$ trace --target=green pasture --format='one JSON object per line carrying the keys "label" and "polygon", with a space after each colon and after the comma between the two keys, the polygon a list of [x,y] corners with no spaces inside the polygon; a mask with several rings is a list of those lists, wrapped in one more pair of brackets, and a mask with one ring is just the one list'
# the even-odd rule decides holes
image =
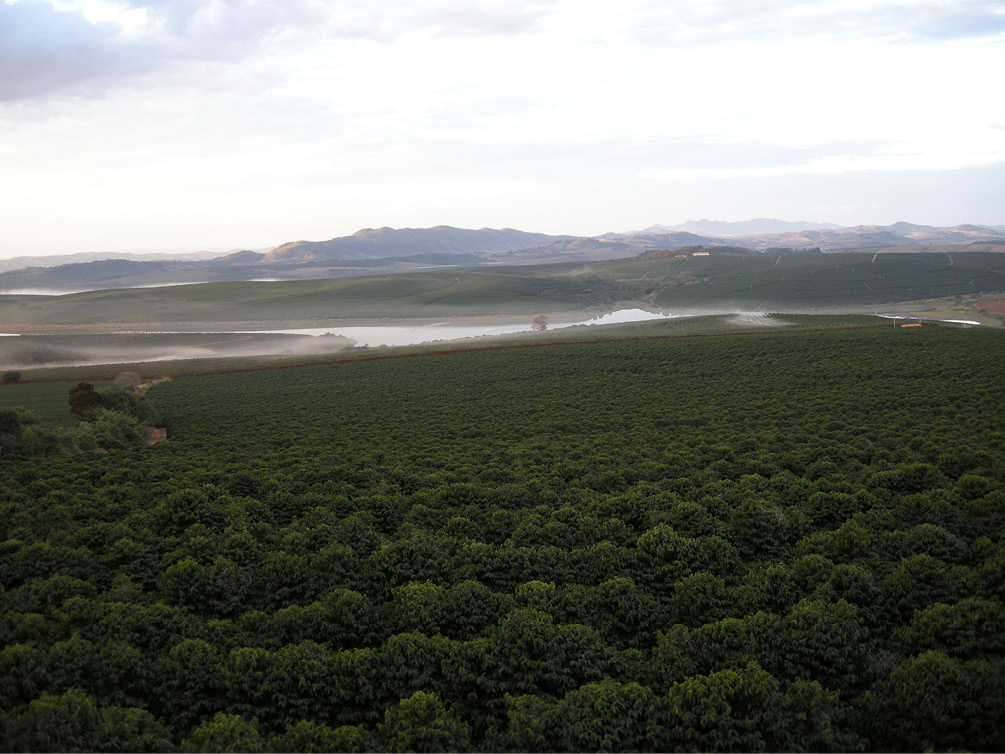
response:
{"label": "green pasture", "polygon": [[355,319],[492,315],[544,312],[577,308],[579,300],[589,297],[586,288],[571,282],[555,283],[544,277],[465,271],[267,283],[249,282],[219,283],[152,289],[131,289],[91,292],[55,297],[0,296],[0,320],[5,326],[43,329],[54,326],[93,327],[117,323],[123,325],[171,325],[190,330],[211,323],[227,323],[233,326],[260,326],[265,323],[308,326]]}
{"label": "green pasture", "polygon": [[828,309],[850,307],[869,309],[907,301],[971,294],[1005,288],[1005,256],[991,253],[956,254],[858,253],[762,255],[716,255],[714,251],[708,257],[676,256],[622,260],[593,266],[587,274],[615,285],[625,292],[633,288],[654,306],[723,309]]}
{"label": "green pasture", "polygon": [[1005,255],[980,252],[950,254],[862,253],[757,255],[712,253],[706,257],[648,256],[598,263],[461,269],[377,276],[281,282],[237,282],[89,292],[62,296],[0,296],[0,329],[13,332],[131,328],[196,330],[203,327],[322,326],[329,323],[380,319],[491,316],[532,316],[538,313],[558,314],[636,306],[685,311],[804,311],[850,309],[873,311],[911,301],[1005,291]]}

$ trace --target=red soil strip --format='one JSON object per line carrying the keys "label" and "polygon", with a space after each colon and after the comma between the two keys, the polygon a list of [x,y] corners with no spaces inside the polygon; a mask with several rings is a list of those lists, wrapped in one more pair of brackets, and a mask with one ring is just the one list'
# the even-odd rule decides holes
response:
{"label": "red soil strip", "polygon": [[1000,298],[996,300],[990,300],[978,302],[974,304],[974,308],[978,311],[983,311],[996,314],[1005,314],[1005,302]]}

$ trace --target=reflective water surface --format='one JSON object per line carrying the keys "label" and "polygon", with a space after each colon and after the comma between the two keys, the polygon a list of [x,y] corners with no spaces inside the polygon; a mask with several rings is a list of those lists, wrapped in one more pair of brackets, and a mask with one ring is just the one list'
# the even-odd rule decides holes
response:
{"label": "reflective water surface", "polygon": [[[318,336],[327,334],[338,335],[353,339],[359,347],[398,346],[485,336],[503,335],[529,331],[533,328],[530,319],[524,323],[514,323],[494,325],[481,323],[475,324],[438,323],[412,326],[384,326],[334,327],[256,330],[247,332],[314,335]],[[549,323],[548,329],[559,329],[574,326],[636,322],[657,319],[668,319],[684,315],[650,312],[639,309],[624,309],[597,316],[587,320],[563,323]]]}

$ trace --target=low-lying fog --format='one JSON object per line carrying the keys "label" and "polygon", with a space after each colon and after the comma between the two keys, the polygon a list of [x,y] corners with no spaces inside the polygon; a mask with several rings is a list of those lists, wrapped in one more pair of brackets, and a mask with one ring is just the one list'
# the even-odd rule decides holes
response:
{"label": "low-lying fog", "polygon": [[[361,326],[233,331],[120,333],[87,335],[29,335],[0,338],[0,362],[5,369],[165,361],[223,357],[255,357],[293,355],[321,355],[354,347],[400,346],[514,334],[533,330],[533,320],[529,317],[525,320],[497,323],[487,320],[464,323],[451,322],[381,326]],[[575,326],[613,324],[672,318],[679,315],[651,312],[639,309],[626,309],[600,315],[588,320],[548,322],[548,330]]]}
{"label": "low-lying fog", "polygon": [[0,339],[0,362],[4,369],[23,369],[45,367],[135,363],[229,357],[245,357],[321,355],[352,347],[353,341],[339,336],[314,337],[303,335],[236,333],[148,333],[132,334],[122,333],[107,335],[29,335]]}
{"label": "low-lying fog", "polygon": [[[476,338],[490,338],[534,330],[532,318],[526,320],[502,322],[487,320],[463,323],[451,322],[378,326],[359,326],[237,331],[175,332],[129,332],[87,335],[28,335],[0,338],[0,363],[6,369],[152,362],[227,357],[263,357],[331,354],[352,347],[402,346]],[[548,319],[547,330],[555,330],[580,326],[610,325],[693,316],[636,309],[617,310],[585,320],[563,321],[559,315]],[[785,325],[784,321],[763,312],[732,313],[728,320],[731,325],[740,327]]]}
{"label": "low-lying fog", "polygon": [[[532,321],[493,325],[485,323],[470,324],[442,323],[402,326],[331,327],[255,331],[255,332],[309,335],[317,336],[327,334],[338,335],[354,340],[357,346],[371,347],[416,345],[431,342],[459,340],[467,338],[506,335],[533,330]],[[685,315],[651,312],[640,309],[625,309],[597,316],[592,319],[572,322],[548,321],[547,328],[551,330],[577,326],[616,324],[680,317]]]}

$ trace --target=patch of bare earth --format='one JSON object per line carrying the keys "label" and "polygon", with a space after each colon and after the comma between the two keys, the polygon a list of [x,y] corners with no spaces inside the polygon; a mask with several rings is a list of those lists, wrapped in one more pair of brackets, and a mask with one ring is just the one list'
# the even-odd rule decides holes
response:
{"label": "patch of bare earth", "polygon": [[1005,315],[1005,299],[999,298],[999,299],[977,302],[973,305],[976,310],[989,313]]}

